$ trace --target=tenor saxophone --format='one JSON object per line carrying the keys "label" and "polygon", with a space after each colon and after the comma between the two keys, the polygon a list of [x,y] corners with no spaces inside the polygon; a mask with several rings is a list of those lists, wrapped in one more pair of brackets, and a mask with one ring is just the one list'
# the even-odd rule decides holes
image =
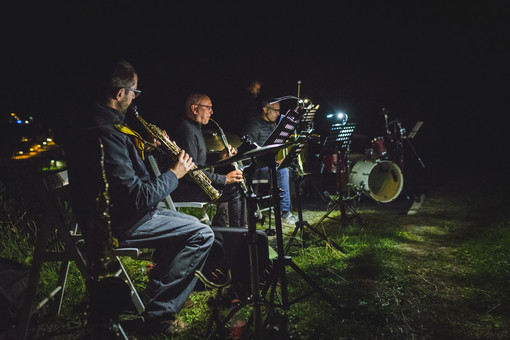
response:
{"label": "tenor saxophone", "polygon": [[[165,133],[159,128],[153,124],[147,122],[140,116],[135,106],[134,113],[137,118],[148,132],[160,142],[161,142],[170,153],[176,156],[180,155],[181,149],[174,141],[169,140]],[[199,170],[194,170],[197,169],[196,164],[193,164],[191,170],[188,174],[205,192],[210,198],[213,201],[217,200],[221,195],[219,191],[211,185],[211,181],[203,172]]]}
{"label": "tenor saxophone", "polygon": [[[227,152],[228,157],[232,157],[232,154],[229,147],[228,141],[225,135],[223,130],[218,123],[211,118],[208,119],[215,124],[220,132],[221,138]],[[247,194],[248,192],[248,188],[243,178],[243,181],[239,183],[244,193]],[[233,162],[232,164],[236,171],[241,169],[238,162]]]}

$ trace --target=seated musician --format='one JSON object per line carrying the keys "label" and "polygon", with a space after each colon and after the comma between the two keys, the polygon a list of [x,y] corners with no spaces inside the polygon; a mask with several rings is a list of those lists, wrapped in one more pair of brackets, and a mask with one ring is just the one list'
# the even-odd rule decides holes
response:
{"label": "seated musician", "polygon": [[177,187],[178,181],[192,168],[192,160],[183,150],[176,163],[165,169],[159,177],[151,179],[142,159],[143,143],[124,122],[125,115],[132,102],[140,93],[137,87],[139,77],[132,65],[125,61],[107,63],[106,67],[93,67],[99,73],[93,81],[95,85],[89,88],[97,91],[92,102],[78,110],[70,119],[70,126],[63,139],[66,154],[73,201],[73,210],[82,231],[87,239],[88,226],[93,226],[97,193],[102,181],[100,162],[104,157],[104,168],[110,201],[111,228],[121,247],[155,248],[153,259],[155,265],[149,274],[149,280],[145,290],[141,295],[146,308],[145,315],[146,331],[170,333],[175,329],[175,314],[179,312],[196,284],[195,270],[202,270],[215,236],[210,227],[201,223],[194,217],[166,209],[155,208],[159,202]]}
{"label": "seated musician", "polygon": [[[211,98],[204,94],[192,94],[186,99],[185,106],[185,115],[182,120],[176,133],[175,140],[178,146],[187,152],[192,158],[195,164],[199,167],[206,165],[207,150],[206,145],[202,131],[202,126],[208,124],[213,111]],[[228,210],[228,225],[232,227],[245,227],[244,208],[244,198],[240,190],[239,185],[234,185],[243,181],[243,174],[241,170],[233,170],[224,175],[210,171],[203,171],[210,180],[212,185],[217,188],[222,192],[221,196],[216,202],[220,203],[227,202]],[[180,180],[179,186],[172,194],[172,199],[177,202],[206,201],[211,200],[207,195],[188,174]],[[213,218],[212,225],[217,226],[226,226],[227,222],[226,213],[220,208]],[[236,150],[229,145],[232,155],[236,155]],[[227,150],[224,150],[221,158],[227,158]]]}
{"label": "seated musician", "polygon": [[[242,136],[248,136],[250,140],[261,147],[276,127],[280,116],[280,103],[271,103],[268,101],[262,101],[258,116],[248,118],[247,122],[242,131]],[[287,168],[277,170],[277,182],[278,186],[282,191],[283,189],[281,203],[282,223],[293,225],[299,220],[291,213],[291,202],[289,178],[289,169]],[[264,177],[268,177],[268,168],[263,168],[255,174]]]}

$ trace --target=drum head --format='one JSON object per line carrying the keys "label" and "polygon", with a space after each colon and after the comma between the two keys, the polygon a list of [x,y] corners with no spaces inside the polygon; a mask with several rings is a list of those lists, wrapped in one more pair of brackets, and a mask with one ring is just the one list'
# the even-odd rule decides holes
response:
{"label": "drum head", "polygon": [[363,191],[367,195],[379,202],[384,203],[390,202],[397,198],[401,191],[403,186],[403,176],[401,171],[397,165],[390,161],[379,161],[366,160],[356,163],[353,167],[349,179],[350,183],[356,188]]}

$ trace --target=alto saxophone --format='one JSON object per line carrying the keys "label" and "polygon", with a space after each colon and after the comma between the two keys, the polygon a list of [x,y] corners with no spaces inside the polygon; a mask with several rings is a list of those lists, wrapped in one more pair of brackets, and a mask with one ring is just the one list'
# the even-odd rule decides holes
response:
{"label": "alto saxophone", "polygon": [[[163,144],[168,150],[173,155],[177,156],[181,153],[181,148],[173,141],[169,140],[165,133],[161,129],[154,125],[146,122],[138,113],[136,107],[134,109],[134,113],[137,118],[148,132]],[[211,185],[211,181],[203,172],[199,170],[194,170],[197,169],[196,164],[193,164],[191,169],[188,174],[205,192],[210,198],[213,201],[217,200],[221,195],[221,193]]]}
{"label": "alto saxophone", "polygon": [[[228,141],[225,135],[223,130],[217,122],[210,118],[208,119],[215,124],[220,132],[221,138],[227,152],[228,157],[232,157],[232,154],[229,147]],[[243,181],[239,183],[244,193],[247,194],[248,192],[248,188],[243,178]],[[240,167],[238,162],[233,162],[232,164],[235,169],[236,170],[240,170]]]}

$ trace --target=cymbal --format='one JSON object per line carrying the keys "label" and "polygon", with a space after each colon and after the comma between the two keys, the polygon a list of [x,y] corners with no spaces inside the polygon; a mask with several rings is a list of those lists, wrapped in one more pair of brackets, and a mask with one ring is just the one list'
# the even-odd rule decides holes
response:
{"label": "cymbal", "polygon": [[291,143],[279,144],[274,144],[261,147],[250,150],[240,154],[220,160],[211,165],[208,165],[197,168],[196,170],[208,169],[212,166],[219,167],[231,164],[235,162],[244,161],[253,158],[259,157],[273,153],[276,155],[277,151],[284,148],[294,145],[297,142],[289,142]]}
{"label": "cymbal", "polygon": [[[202,131],[208,152],[217,152],[221,151],[225,149],[221,136],[218,131],[210,130],[204,130]],[[225,137],[230,145],[235,148],[239,147],[242,143],[241,139],[239,136],[229,133],[225,133]]]}

